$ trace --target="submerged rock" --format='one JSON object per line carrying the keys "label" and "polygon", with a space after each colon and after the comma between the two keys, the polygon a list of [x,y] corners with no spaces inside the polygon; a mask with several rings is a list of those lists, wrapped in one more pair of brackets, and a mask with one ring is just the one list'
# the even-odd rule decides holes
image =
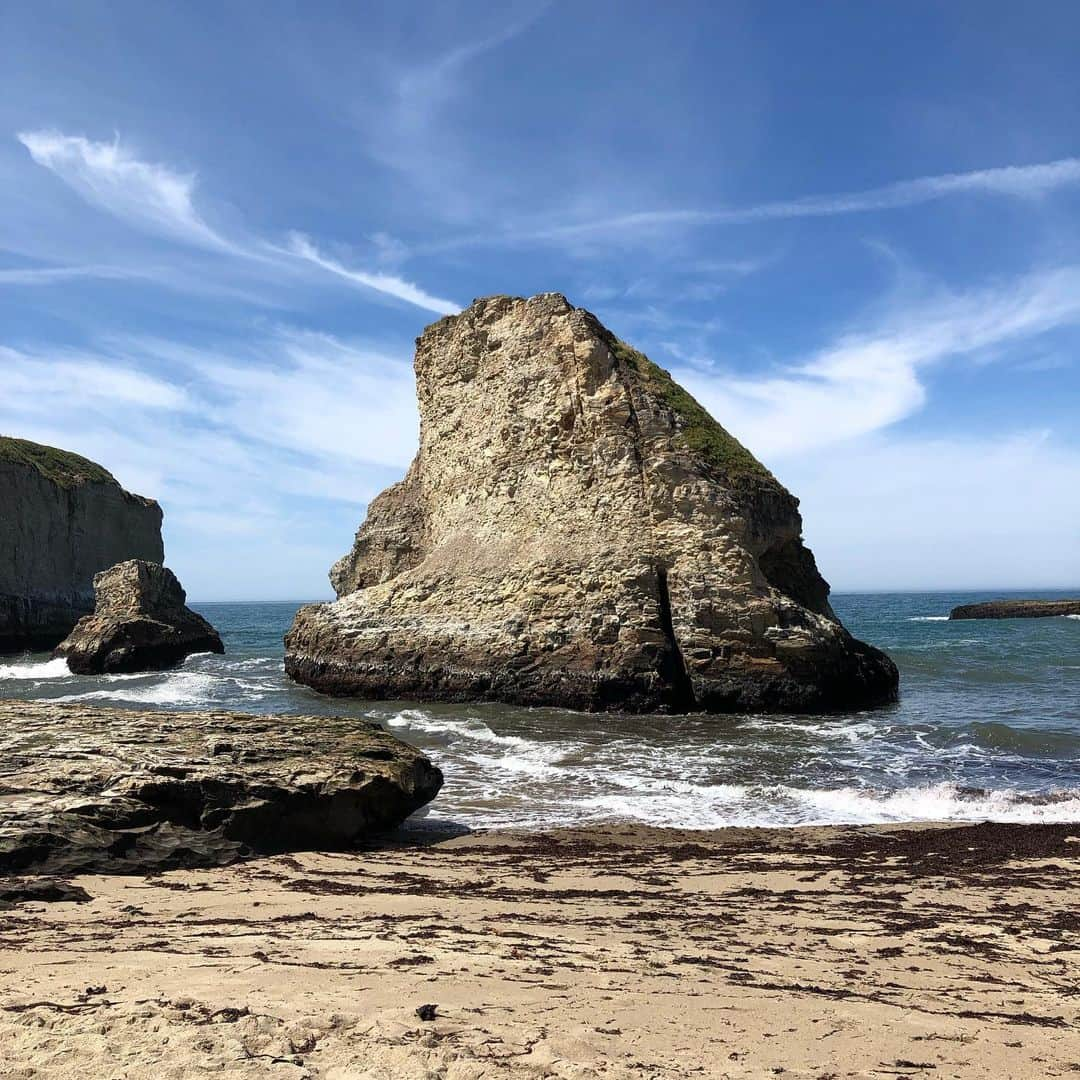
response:
{"label": "submerged rock", "polygon": [[0,608],[0,652],[52,648],[68,634],[80,618],[94,609],[93,576],[128,557],[162,561],[161,510],[156,501],[126,492],[104,468],[76,454],[20,439],[0,437]]}
{"label": "submerged rock", "polygon": [[828,589],[802,539],[797,500],[669,375],[558,294],[530,298],[491,297],[428,327],[417,343],[415,366],[421,421],[420,449],[405,478],[374,499],[351,552],[330,573],[339,601],[301,608],[286,639],[286,667],[292,678],[326,692],[378,698],[485,699],[588,710],[667,711],[819,710],[888,701],[897,694],[897,669],[883,653],[850,637],[829,606]]}
{"label": "submerged rock", "polygon": [[42,872],[67,873],[91,869],[125,871],[222,863],[246,854],[350,847],[394,826],[436,796],[442,784],[441,772],[423,755],[365,719],[337,717],[262,716],[217,712],[147,712],[42,702],[0,701],[0,873]]}
{"label": "submerged rock", "polygon": [[224,647],[217,632],[208,621],[186,607],[186,594],[173,572],[160,564],[141,560],[127,560],[96,575],[93,582],[96,600],[94,613],[81,619],[67,639],[55,651],[55,655],[65,658],[71,671],[77,674],[116,673],[161,670],[174,666],[191,654],[203,652],[224,653]]}
{"label": "submerged rock", "polygon": [[977,619],[999,619],[1080,616],[1080,599],[1062,600],[1048,600],[1026,599],[1024,600],[998,600],[955,607],[950,613],[950,620]]}

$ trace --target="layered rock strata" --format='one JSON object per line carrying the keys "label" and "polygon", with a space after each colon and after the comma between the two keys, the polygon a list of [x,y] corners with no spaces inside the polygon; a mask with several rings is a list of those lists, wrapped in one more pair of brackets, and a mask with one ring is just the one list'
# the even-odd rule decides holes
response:
{"label": "layered rock strata", "polygon": [[223,863],[247,854],[351,847],[393,827],[435,797],[442,783],[441,773],[423,754],[388,734],[371,721],[345,717],[262,716],[217,712],[149,712],[41,702],[0,701],[0,874],[32,872],[70,873],[91,869],[123,871]]}
{"label": "layered rock strata", "polygon": [[888,701],[897,694],[897,669],[883,653],[850,637],[828,604],[829,588],[804,544],[797,500],[671,377],[559,294],[528,298],[490,297],[428,327],[418,340],[415,367],[421,423],[420,448],[405,478],[372,501],[352,551],[331,570],[338,601],[302,608],[286,638],[286,667],[292,678],[331,694],[462,701],[487,699],[588,710],[667,711],[819,710]]}
{"label": "layered rock strata", "polygon": [[1080,616],[1080,599],[1052,600],[1024,599],[1026,600],[1000,600],[959,606],[952,609],[949,618],[953,620],[976,619],[1000,619]]}
{"label": "layered rock strata", "polygon": [[186,606],[186,594],[172,571],[158,563],[129,559],[94,576],[95,612],[81,619],[72,632],[55,651],[55,655],[65,658],[71,671],[77,674],[97,674],[161,670],[174,666],[193,653],[224,653],[224,647],[217,632],[207,620]]}
{"label": "layered rock strata", "polygon": [[162,511],[155,501],[126,492],[105,469],[75,454],[19,439],[0,436],[0,652],[52,648],[70,632],[79,618],[94,609],[93,576],[127,557],[161,562],[163,555],[161,533]]}

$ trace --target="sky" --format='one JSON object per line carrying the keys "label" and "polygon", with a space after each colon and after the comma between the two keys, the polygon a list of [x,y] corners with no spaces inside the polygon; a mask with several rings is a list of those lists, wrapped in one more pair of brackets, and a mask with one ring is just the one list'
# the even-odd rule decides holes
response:
{"label": "sky", "polygon": [[1080,7],[1067,2],[743,3],[629,0],[198,4],[8,1],[0,7],[0,432],[72,449],[106,465],[126,487],[161,501],[167,558],[194,600],[328,598],[327,568],[348,548],[370,498],[402,476],[417,446],[412,347],[423,326],[483,295],[561,292],[674,374],[801,499],[806,537],[834,590],[1046,588],[1080,586]]}

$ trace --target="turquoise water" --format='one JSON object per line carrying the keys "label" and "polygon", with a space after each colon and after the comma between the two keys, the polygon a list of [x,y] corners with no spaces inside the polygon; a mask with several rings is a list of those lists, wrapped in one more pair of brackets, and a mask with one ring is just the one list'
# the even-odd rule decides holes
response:
{"label": "turquoise water", "polygon": [[428,752],[445,771],[447,784],[427,815],[468,825],[536,827],[623,818],[694,829],[736,824],[768,825],[937,819],[1040,821],[1080,819],[1080,618],[947,622],[944,617],[955,604],[993,598],[1001,593],[834,595],[834,607],[854,634],[890,652],[901,670],[902,697],[895,706],[841,716],[622,717],[502,706],[373,703],[327,698],[289,682],[283,673],[281,640],[297,604],[193,604],[219,628],[227,655],[191,657],[182,668],[158,675],[72,677],[63,662],[36,655],[0,661],[0,696],[80,701],[140,708],[217,708],[261,712],[367,715]]}

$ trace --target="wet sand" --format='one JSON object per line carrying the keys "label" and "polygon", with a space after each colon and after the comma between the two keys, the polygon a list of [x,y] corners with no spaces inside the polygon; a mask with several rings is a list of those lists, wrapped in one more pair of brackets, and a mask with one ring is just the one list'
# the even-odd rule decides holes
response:
{"label": "wet sand", "polygon": [[[92,898],[85,902],[25,902],[0,910],[0,1076],[15,1078],[176,1078],[199,1077],[367,1078],[684,1077],[959,1077],[1028,1078],[1080,1075],[1080,824],[729,830],[709,833],[618,827],[535,834],[404,835],[376,851],[272,857],[222,868],[141,876],[82,876],[72,881]],[[417,1014],[434,1004],[434,1020]]]}

